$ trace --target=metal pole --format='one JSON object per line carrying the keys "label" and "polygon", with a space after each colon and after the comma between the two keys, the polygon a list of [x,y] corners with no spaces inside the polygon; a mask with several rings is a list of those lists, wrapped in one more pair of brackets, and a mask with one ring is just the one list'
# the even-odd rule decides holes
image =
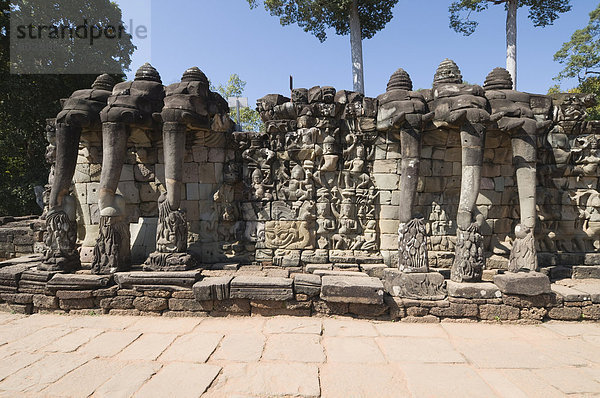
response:
{"label": "metal pole", "polygon": [[239,98],[240,97],[236,98],[236,102],[237,116],[237,122],[239,131],[241,131],[240,118],[240,107]]}

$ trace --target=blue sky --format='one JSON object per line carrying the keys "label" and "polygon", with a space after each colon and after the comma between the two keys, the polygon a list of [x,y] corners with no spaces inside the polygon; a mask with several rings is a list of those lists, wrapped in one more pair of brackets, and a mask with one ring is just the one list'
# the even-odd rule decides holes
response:
{"label": "blue sky", "polygon": [[[294,75],[294,87],[311,87],[317,85],[331,85],[339,89],[352,89],[349,36],[336,36],[334,31],[329,31],[327,40],[322,44],[313,36],[295,25],[282,27],[277,17],[272,17],[261,6],[251,11],[246,0],[117,0],[123,11],[126,25],[131,18],[135,24],[148,25],[148,38],[137,42],[140,49],[133,56],[131,77],[138,66],[149,60],[159,71],[165,84],[176,82],[187,67],[198,66],[214,84],[225,83],[233,72],[247,82],[245,94],[253,107],[257,98],[269,93],[289,94],[289,75]],[[493,6],[474,17],[480,24],[476,32],[467,38],[448,28],[448,6],[452,0],[400,0],[393,11],[394,17],[374,38],[363,41],[366,95],[374,97],[384,92],[390,75],[401,66],[411,75],[415,89],[430,87],[437,65],[445,58],[451,58],[459,65],[465,81],[482,85],[486,75],[496,66],[505,66],[505,14],[503,6]],[[524,7],[518,10],[518,90],[543,94],[555,83],[552,79],[563,68],[553,60],[553,55],[575,30],[587,25],[589,14],[598,4],[598,0],[572,0],[573,10],[563,15],[550,27],[534,28]],[[577,81],[562,81],[562,89],[574,87]]]}

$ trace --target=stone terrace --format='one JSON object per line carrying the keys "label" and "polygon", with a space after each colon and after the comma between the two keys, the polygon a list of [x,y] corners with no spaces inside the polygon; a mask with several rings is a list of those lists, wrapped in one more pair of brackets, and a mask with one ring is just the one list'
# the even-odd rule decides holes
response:
{"label": "stone terrace", "polygon": [[593,323],[565,323],[553,321],[540,325],[505,325],[478,323],[408,324],[349,319],[280,317],[171,318],[111,316],[32,315],[0,314],[0,396],[121,397],[133,396],[140,397],[345,397],[530,397],[597,396],[600,392],[600,325]]}

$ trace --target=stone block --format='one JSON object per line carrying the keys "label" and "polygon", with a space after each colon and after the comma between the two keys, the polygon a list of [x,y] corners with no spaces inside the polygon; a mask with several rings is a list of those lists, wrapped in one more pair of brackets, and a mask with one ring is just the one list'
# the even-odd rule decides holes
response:
{"label": "stone block", "polygon": [[197,165],[198,169],[197,170],[198,176],[195,181],[186,181],[189,182],[198,182],[202,184],[215,184],[217,183],[215,163],[201,163]]}
{"label": "stone block", "polygon": [[226,300],[215,300],[213,304],[214,305],[213,312],[211,312],[211,315],[237,314],[244,314],[249,315],[251,310],[250,301],[246,299],[228,299]]}
{"label": "stone block", "polygon": [[293,279],[288,278],[270,277],[242,276],[238,276],[231,281],[230,288],[230,298],[235,299],[273,300],[285,301],[293,299]]}
{"label": "stone block", "polygon": [[160,311],[164,310],[168,308],[168,300],[165,298],[153,298],[145,296],[137,297],[133,300],[133,304],[136,309],[140,311]]}
{"label": "stone block", "polygon": [[133,305],[134,297],[130,296],[118,296],[112,297],[104,298],[100,300],[100,307],[107,309],[133,309],[134,307]]}
{"label": "stone block", "polygon": [[388,267],[387,265],[383,264],[362,264],[360,267],[361,271],[366,273],[367,275],[371,277],[375,277],[381,279],[384,277],[384,271],[389,268]]}
{"label": "stone block", "polygon": [[[321,265],[329,263],[329,259],[328,257],[329,251],[325,249],[321,249],[317,250],[304,250],[301,252],[300,259],[306,266],[311,265]],[[311,271],[306,271],[309,272]]]}
{"label": "stone block", "polygon": [[141,202],[157,202],[161,193],[160,184],[153,182],[146,184],[140,184],[139,194]]}
{"label": "stone block", "polygon": [[519,318],[520,312],[519,308],[514,307],[502,304],[485,304],[479,306],[479,313],[480,319],[485,320],[515,320]]}
{"label": "stone block", "polygon": [[170,298],[168,304],[169,310],[174,311],[213,311],[213,300],[203,301],[199,301],[192,299],[180,299]]}
{"label": "stone block", "polygon": [[448,280],[446,285],[447,287],[448,295],[452,297],[474,299],[488,299],[501,298],[502,295],[499,289],[495,284],[487,282],[475,283],[470,283],[464,282],[460,283]]}
{"label": "stone block", "polygon": [[94,182],[86,184],[87,191],[86,194],[86,203],[90,204],[94,203],[98,203],[98,201],[99,183]]}
{"label": "stone block", "polygon": [[106,275],[69,274],[55,274],[47,285],[48,289],[52,291],[63,290],[89,290],[106,288],[112,280],[112,276]]}
{"label": "stone block", "polygon": [[223,163],[225,160],[225,149],[223,148],[209,148],[208,151],[208,162],[215,163]]}
{"label": "stone block", "polygon": [[587,306],[582,308],[582,319],[599,320],[600,318],[600,305],[596,304],[593,305],[589,306]]}
{"label": "stone block", "polygon": [[95,300],[92,298],[88,298],[84,299],[59,299],[59,308],[63,310],[91,309],[96,308]]}
{"label": "stone block", "polygon": [[230,283],[234,276],[224,276],[222,277],[211,277],[205,278],[193,285],[194,298],[199,301],[216,300],[224,300],[229,299]]}
{"label": "stone block", "polygon": [[327,263],[322,264],[318,263],[320,264],[306,264],[305,268],[305,272],[309,273],[313,273],[318,270],[332,270],[333,268],[333,264]]}
{"label": "stone block", "polygon": [[360,278],[344,276],[322,276],[321,299],[330,302],[355,303],[364,304],[383,304],[384,287],[380,279],[368,277]]}
{"label": "stone block", "polygon": [[199,163],[206,163],[208,160],[208,148],[207,148],[203,146],[194,145],[192,148],[192,153],[194,162]]}
{"label": "stone block", "polygon": [[33,303],[33,294],[19,293],[0,293],[0,299],[4,301],[9,303],[24,304],[29,304]]}
{"label": "stone block", "polygon": [[547,276],[538,272],[520,272],[518,273],[506,273],[494,276],[493,281],[502,293],[520,295],[534,296],[551,292],[550,280]]}
{"label": "stone block", "polygon": [[199,184],[197,183],[187,183],[186,186],[186,198],[184,199],[191,201],[196,201],[200,200],[199,189]]}
{"label": "stone block", "polygon": [[578,302],[591,301],[591,294],[565,286],[561,285],[553,284],[551,287],[552,291],[558,295],[566,302]]}
{"label": "stone block", "polygon": [[75,173],[73,177],[73,182],[77,184],[82,183],[86,183],[91,181],[90,176],[89,168],[89,164],[77,164],[76,166]]}
{"label": "stone block", "polygon": [[578,320],[582,319],[582,315],[583,315],[581,307],[556,307],[552,308],[548,311],[548,318],[556,320]]}
{"label": "stone block", "polygon": [[[379,218],[382,220],[397,220],[398,218],[399,206],[389,205],[384,205],[380,206]],[[397,233],[397,230],[393,232]]]}
{"label": "stone block", "polygon": [[117,193],[123,196],[127,204],[135,204],[140,203],[140,196],[139,191],[137,187],[133,181],[124,181],[118,183]]}
{"label": "stone block", "polygon": [[394,159],[387,160],[375,160],[373,163],[373,173],[396,174],[398,166],[398,161]]}
{"label": "stone block", "polygon": [[446,290],[444,284],[444,278],[442,274],[437,272],[419,273],[406,273],[394,268],[388,268],[383,271],[383,282],[386,292],[393,296],[422,300],[443,300],[446,296]]}
{"label": "stone block", "polygon": [[60,299],[84,299],[93,297],[92,291],[90,290],[60,290],[56,291],[56,297]]}
{"label": "stone block", "polygon": [[57,309],[58,307],[58,301],[57,297],[53,296],[49,296],[41,294],[37,294],[33,296],[33,306],[37,308],[46,309]]}
{"label": "stone block", "polygon": [[[116,273],[115,276],[115,280],[121,288],[139,288],[143,286],[147,286],[151,287],[158,286],[162,286],[167,287],[172,286],[186,288],[191,288],[200,278],[201,271],[196,270],[194,271],[157,272],[140,271]],[[148,291],[153,289],[144,289]],[[169,289],[173,291],[178,289]],[[160,288],[153,290],[161,290]]]}
{"label": "stone block", "polygon": [[312,273],[321,277],[326,276],[335,276],[356,277],[369,277],[368,274],[361,272],[357,271],[339,270],[317,269]]}
{"label": "stone block", "polygon": [[[583,266],[572,266],[572,279],[589,279],[591,278],[596,279],[600,279],[600,266],[596,265],[587,265]],[[586,259],[587,261],[587,256]]]}
{"label": "stone block", "polygon": [[310,297],[317,296],[320,294],[321,286],[321,277],[317,275],[307,274],[297,274],[294,278],[294,291],[298,294],[305,294]]}
{"label": "stone block", "polygon": [[472,304],[450,303],[448,307],[432,307],[429,311],[430,314],[440,317],[461,318],[465,317],[470,318],[478,317],[479,311],[477,304]]}
{"label": "stone block", "polygon": [[381,234],[380,237],[380,249],[383,250],[393,250],[397,251],[398,249],[398,235],[396,234]]}
{"label": "stone block", "polygon": [[[183,173],[182,182],[185,183],[198,183],[199,181],[199,176],[198,165],[195,163],[184,163],[183,168]],[[213,175],[214,173],[214,168],[213,170]]]}
{"label": "stone block", "polygon": [[373,176],[375,183],[376,187],[381,190],[397,190],[399,182],[399,175],[395,174],[375,174],[374,172]]}
{"label": "stone block", "polygon": [[120,177],[120,181],[133,181],[135,180],[134,176],[134,172],[133,165],[129,164],[123,164]]}

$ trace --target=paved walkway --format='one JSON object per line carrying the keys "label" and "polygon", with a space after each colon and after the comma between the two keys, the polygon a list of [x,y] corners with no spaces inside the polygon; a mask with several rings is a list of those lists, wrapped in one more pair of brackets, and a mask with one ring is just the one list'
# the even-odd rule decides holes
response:
{"label": "paved walkway", "polygon": [[176,318],[46,315],[23,316],[0,313],[0,397],[40,396],[97,397],[198,397],[205,391],[204,397],[486,397],[525,397],[600,396],[600,324],[553,322],[536,326],[469,323],[415,324],[367,321],[344,318],[300,318],[286,317],[264,318]]}

